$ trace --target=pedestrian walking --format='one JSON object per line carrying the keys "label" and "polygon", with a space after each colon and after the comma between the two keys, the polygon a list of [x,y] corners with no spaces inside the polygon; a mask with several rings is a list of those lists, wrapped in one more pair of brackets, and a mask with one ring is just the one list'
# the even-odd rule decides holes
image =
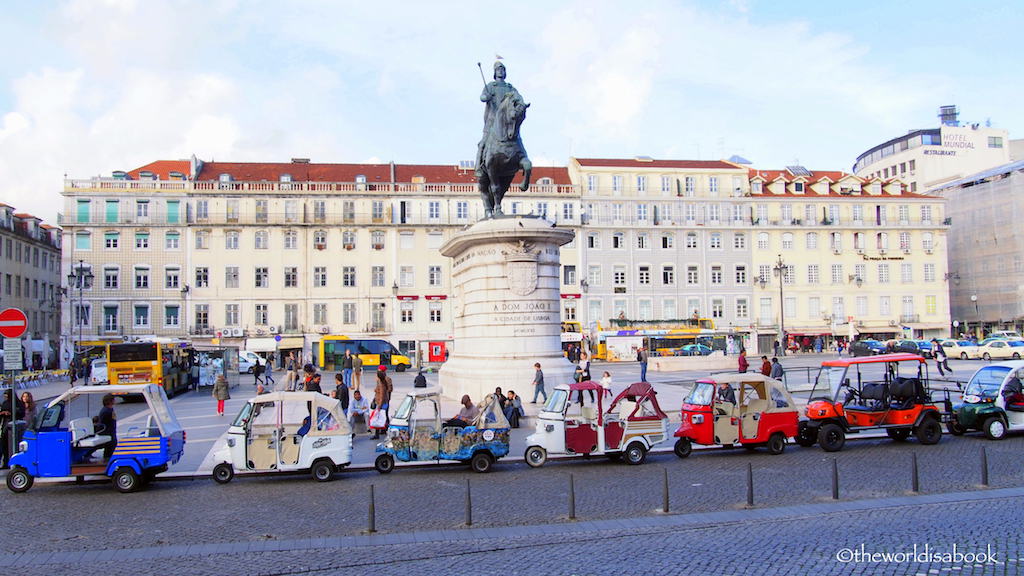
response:
{"label": "pedestrian walking", "polygon": [[262,375],[265,367],[261,363],[259,357],[256,357],[254,366],[252,367],[253,371],[254,379],[254,386],[263,383]]}
{"label": "pedestrian walking", "polygon": [[285,389],[289,391],[294,391],[298,380],[297,363],[294,352],[290,352],[285,362],[286,375],[285,380]]}
{"label": "pedestrian walking", "polygon": [[952,370],[948,364],[948,356],[941,344],[937,339],[932,339],[931,343],[932,343],[933,356],[938,370],[941,376],[945,376],[947,372],[952,372]]}
{"label": "pedestrian walking", "polygon": [[349,389],[344,383],[341,374],[335,374],[335,387],[334,394],[335,398],[339,400],[343,411],[347,416],[350,402]]}
{"label": "pedestrian walking", "polygon": [[342,361],[342,373],[345,386],[351,388],[352,383],[353,363],[353,357],[351,348],[346,348]]}
{"label": "pedestrian walking", "polygon": [[746,357],[746,353],[745,349],[741,349],[738,358],[738,369],[739,373],[746,373],[749,367],[749,363]]}
{"label": "pedestrian walking", "polygon": [[837,348],[838,356],[842,356],[844,348],[844,342],[842,339],[838,339],[836,344]]}
{"label": "pedestrian walking", "polygon": [[640,366],[640,379],[643,383],[647,381],[646,377],[648,364],[649,356],[648,350],[646,346],[642,346],[638,351],[638,359]]}
{"label": "pedestrian walking", "polygon": [[773,357],[771,361],[771,368],[769,376],[772,378],[779,380],[782,380],[784,376],[784,370],[779,361],[777,357]]}
{"label": "pedestrian walking", "polygon": [[230,399],[230,395],[228,383],[223,374],[218,374],[213,385],[212,395],[217,401],[217,414],[223,417],[224,413],[225,401]]}
{"label": "pedestrian walking", "polygon": [[780,355],[780,350],[781,346],[779,340],[775,340],[773,344],[774,353],[775,357]]}
{"label": "pedestrian walking", "polygon": [[[392,379],[387,375],[386,366],[380,365],[378,368],[374,394],[374,401],[371,405],[371,409],[380,410],[384,412],[386,419],[383,430],[386,430],[390,420],[388,412],[393,386]],[[381,428],[375,428],[375,438],[379,438],[382,430]]]}
{"label": "pedestrian walking", "polygon": [[544,386],[544,377],[540,363],[534,363],[535,373],[535,377],[533,381],[535,391],[532,404],[536,404],[538,395],[543,395],[545,404],[547,401],[547,395]]}
{"label": "pedestrian walking", "polygon": [[611,388],[612,384],[612,377],[609,371],[604,371],[601,379],[600,383],[606,396],[611,396],[612,394]]}
{"label": "pedestrian walking", "polygon": [[361,383],[361,375],[363,371],[363,361],[360,355],[354,354],[352,360],[353,376],[351,388],[354,390],[359,390]]}
{"label": "pedestrian walking", "polygon": [[269,385],[276,385],[275,381],[272,374],[273,368],[274,357],[273,353],[269,353],[265,361],[265,369],[264,376],[265,382]]}

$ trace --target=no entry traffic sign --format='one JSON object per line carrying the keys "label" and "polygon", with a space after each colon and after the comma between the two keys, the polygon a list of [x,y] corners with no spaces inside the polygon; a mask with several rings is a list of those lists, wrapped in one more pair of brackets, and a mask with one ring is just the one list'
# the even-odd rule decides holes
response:
{"label": "no entry traffic sign", "polygon": [[25,314],[22,310],[15,308],[8,308],[0,312],[0,335],[7,338],[19,338],[27,331],[27,318]]}

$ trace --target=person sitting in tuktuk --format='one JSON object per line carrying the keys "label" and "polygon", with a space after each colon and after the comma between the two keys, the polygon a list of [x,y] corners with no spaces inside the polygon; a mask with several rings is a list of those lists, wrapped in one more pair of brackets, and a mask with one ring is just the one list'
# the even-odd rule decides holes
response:
{"label": "person sitting in tuktuk", "polygon": [[732,386],[727,382],[720,382],[719,385],[716,396],[718,402],[736,404],[735,392]]}
{"label": "person sitting in tuktuk", "polygon": [[1022,390],[1022,383],[1021,378],[1024,377],[1024,368],[1017,371],[1013,377],[1009,380],[1003,390],[1003,394],[1006,410],[1018,412],[1024,412],[1024,390]]}
{"label": "person sitting in tuktuk", "polygon": [[469,395],[463,395],[461,400],[462,408],[455,418],[446,421],[445,426],[452,427],[464,427],[472,425],[480,415],[480,410],[472,401]]}
{"label": "person sitting in tuktuk", "polygon": [[302,424],[296,433],[298,436],[303,437],[309,432],[311,425],[311,419],[308,414],[303,420]]}

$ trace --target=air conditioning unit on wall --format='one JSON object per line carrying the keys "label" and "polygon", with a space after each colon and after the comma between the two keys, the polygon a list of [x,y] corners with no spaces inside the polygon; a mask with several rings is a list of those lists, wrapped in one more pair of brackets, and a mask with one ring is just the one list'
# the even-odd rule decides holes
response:
{"label": "air conditioning unit on wall", "polygon": [[270,326],[269,329],[269,333],[272,334],[277,334],[279,331],[279,327],[277,326]]}
{"label": "air conditioning unit on wall", "polygon": [[330,330],[328,325],[323,325],[319,327],[318,332],[321,334],[329,334]]}

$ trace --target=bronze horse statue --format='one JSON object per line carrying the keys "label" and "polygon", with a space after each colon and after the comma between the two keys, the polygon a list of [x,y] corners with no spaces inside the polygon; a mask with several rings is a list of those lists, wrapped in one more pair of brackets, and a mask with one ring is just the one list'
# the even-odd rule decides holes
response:
{"label": "bronze horse statue", "polygon": [[482,162],[478,186],[485,209],[485,218],[502,217],[501,202],[517,172],[522,169],[524,176],[520,189],[525,192],[529,188],[532,169],[532,165],[520,137],[520,127],[526,116],[526,110],[529,106],[515,90],[505,94],[495,111],[494,118],[483,141]]}

